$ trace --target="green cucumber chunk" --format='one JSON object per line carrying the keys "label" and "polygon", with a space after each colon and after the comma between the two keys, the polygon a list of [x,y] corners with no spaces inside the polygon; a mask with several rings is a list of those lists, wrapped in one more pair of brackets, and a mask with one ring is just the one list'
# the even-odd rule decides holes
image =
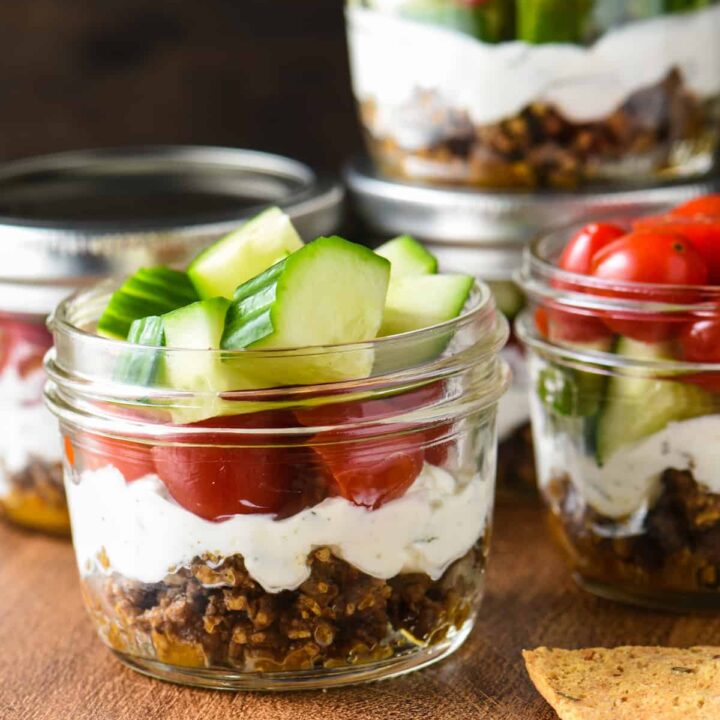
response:
{"label": "green cucumber chunk", "polygon": [[[637,374],[613,375],[607,383],[606,395],[598,419],[596,433],[596,451],[598,464],[602,465],[623,446],[634,444],[666,427],[669,423],[693,418],[713,412],[715,404],[712,395],[694,384],[653,377],[638,370]],[[667,343],[651,344],[621,337],[616,346],[616,353],[625,357],[648,361],[671,359],[672,355]]]}
{"label": "green cucumber chunk", "polygon": [[224,298],[219,297],[196,302],[167,314],[162,318],[166,345],[169,348],[182,349],[182,352],[168,353],[166,357],[166,373],[169,384],[174,388],[199,392],[204,391],[215,393],[246,388],[247,384],[243,377],[221,360],[221,353],[210,353],[206,350],[219,350],[225,324],[226,316],[230,302]]}
{"label": "green cucumber chunk", "polygon": [[514,319],[525,306],[526,300],[523,292],[515,283],[509,280],[503,280],[499,281],[491,281],[487,283],[493,294],[498,310],[509,319]]}
{"label": "green cucumber chunk", "polygon": [[303,247],[303,242],[293,226],[289,217],[278,208],[270,208],[247,222],[237,230],[221,239],[203,251],[193,260],[188,269],[188,274],[200,297],[206,299],[220,296],[231,300],[237,287],[261,273],[280,260]]}
{"label": "green cucumber chunk", "polygon": [[375,253],[391,261],[391,281],[401,277],[417,275],[436,274],[438,270],[438,261],[423,245],[409,235],[404,235],[388,241],[375,249]]}
{"label": "green cucumber chunk", "polygon": [[458,2],[448,2],[448,0],[415,0],[405,4],[402,9],[403,16],[419,21],[442,26],[465,33],[481,41],[494,43],[514,38],[514,3],[507,0],[491,0],[472,6]]}
{"label": "green cucumber chunk", "polygon": [[593,0],[517,0],[517,25],[518,39],[532,44],[549,43],[581,43],[585,40],[593,10]]}
{"label": "green cucumber chunk", "polygon": [[127,342],[136,345],[143,346],[143,350],[128,350],[121,355],[115,375],[117,381],[145,386],[149,386],[157,379],[162,361],[162,352],[152,351],[146,348],[159,348],[164,346],[164,332],[163,319],[158,316],[150,316],[133,321],[127,336]]}
{"label": "green cucumber chunk", "polygon": [[162,266],[147,268],[141,268],[129,278],[112,295],[98,322],[97,331],[99,335],[125,340],[134,321],[145,317],[161,315],[198,300],[198,296],[186,273],[178,271]]}
{"label": "green cucumber chunk", "polygon": [[[390,262],[364,247],[335,236],[317,239],[238,288],[229,310],[221,346],[225,349],[271,350],[275,349],[312,348],[369,341],[376,337],[382,320],[390,273]],[[310,354],[296,351],[283,357],[246,360],[247,369],[262,384],[274,386],[328,382],[365,377],[371,372],[373,355],[370,349]]]}
{"label": "green cucumber chunk", "polygon": [[598,412],[603,398],[607,378],[604,374],[551,365],[547,365],[539,371],[537,382],[537,392],[540,399],[551,411],[558,415],[570,417],[592,417]]}
{"label": "green cucumber chunk", "polygon": [[473,277],[464,275],[439,274],[398,278],[391,283],[387,295],[387,300],[380,330],[380,336],[394,335],[424,328],[453,319],[461,313],[470,295],[474,282]]}

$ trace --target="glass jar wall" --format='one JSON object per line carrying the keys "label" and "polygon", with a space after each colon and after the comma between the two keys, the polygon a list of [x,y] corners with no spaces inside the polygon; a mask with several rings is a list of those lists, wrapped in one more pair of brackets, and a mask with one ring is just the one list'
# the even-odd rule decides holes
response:
{"label": "glass jar wall", "polygon": [[348,0],[347,24],[354,89],[368,146],[380,170],[392,177],[437,184],[514,188],[575,187],[603,181],[652,182],[665,178],[702,174],[712,167],[720,130],[720,4],[712,0],[632,2],[598,0]]}
{"label": "glass jar wall", "polygon": [[[56,348],[49,360],[48,404],[60,419],[66,449],[65,476],[76,553],[88,610],[103,641],[127,664],[157,676],[191,684],[232,689],[285,689],[328,686],[389,676],[426,665],[457,648],[472,627],[481,599],[495,481],[495,407],[510,378],[498,354],[508,331],[486,288],[477,286],[468,310],[455,320],[424,330],[353,346],[291,351],[196,351],[149,348],[101,338],[89,332],[110,291],[107,287],[75,296],[59,308],[52,322]],[[223,372],[271,378],[297,364],[329,369],[352,358],[374,363],[371,378],[318,385],[222,392],[199,376],[185,392],[164,385],[162,374],[149,385],[123,380],[123,368],[160,364],[164,367],[223,365]]]}
{"label": "glass jar wall", "polygon": [[720,554],[717,541],[720,534],[720,365],[686,358],[686,338],[698,328],[715,327],[720,319],[720,293],[717,287],[657,285],[606,281],[561,270],[555,265],[572,232],[560,232],[536,242],[527,254],[521,278],[533,304],[516,326],[530,353],[531,407],[539,486],[548,506],[553,532],[581,583],[593,592],[615,599],[676,609],[720,608]]}

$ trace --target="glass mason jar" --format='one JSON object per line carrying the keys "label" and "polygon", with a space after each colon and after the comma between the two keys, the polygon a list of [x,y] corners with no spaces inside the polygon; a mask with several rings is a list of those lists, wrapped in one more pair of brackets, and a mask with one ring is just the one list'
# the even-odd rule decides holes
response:
{"label": "glass mason jar", "polygon": [[530,351],[531,407],[539,486],[548,506],[554,536],[567,555],[580,583],[592,592],[613,599],[673,609],[720,608],[720,365],[683,360],[686,334],[698,324],[720,322],[720,288],[659,285],[602,280],[563,271],[555,265],[572,232],[567,229],[540,239],[529,248],[521,276],[533,308],[518,321],[517,330]]}
{"label": "glass mason jar", "polygon": [[55,420],[42,403],[42,389],[45,379],[41,359],[53,342],[45,326],[46,317],[59,301],[78,288],[113,274],[125,274],[144,264],[182,262],[212,240],[234,228],[266,202],[281,204],[307,235],[332,231],[337,226],[341,193],[335,185],[319,182],[309,168],[286,158],[240,150],[200,147],[143,147],[64,153],[0,165],[0,428],[0,514],[25,527],[65,535],[70,528],[62,481],[62,451]]}
{"label": "glass mason jar", "polygon": [[[65,449],[65,480],[83,596],[100,637],[125,664],[153,676],[194,685],[228,689],[318,688],[397,675],[438,660],[460,646],[473,624],[481,598],[495,484],[495,407],[510,378],[498,354],[509,332],[486,287],[478,285],[464,315],[440,326],[357,345],[281,351],[208,351],[148,348],[100,338],[91,331],[113,288],[105,284],[62,303],[51,322],[56,347],[48,357],[47,403],[60,420]],[[258,383],[255,390],[229,391],[216,379],[237,373]],[[337,382],[339,365],[374,369],[366,379]],[[138,381],[149,367],[165,368],[150,387]],[[165,379],[184,367],[182,391]],[[271,388],[279,371],[294,387]]]}
{"label": "glass mason jar", "polygon": [[354,90],[368,146],[379,168],[390,176],[436,184],[454,184],[485,187],[575,187],[598,181],[652,182],[662,178],[702,174],[711,169],[720,134],[720,4],[715,0],[463,0],[347,0],[347,25]]}

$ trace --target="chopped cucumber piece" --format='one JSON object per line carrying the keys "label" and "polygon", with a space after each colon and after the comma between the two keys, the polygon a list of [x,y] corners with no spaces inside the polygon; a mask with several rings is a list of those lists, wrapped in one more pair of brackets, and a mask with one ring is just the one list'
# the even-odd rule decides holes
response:
{"label": "chopped cucumber piece", "polygon": [[120,358],[115,376],[119,381],[146,386],[151,385],[158,375],[162,359],[162,353],[157,351],[149,351],[148,347],[158,348],[164,346],[164,338],[163,319],[157,315],[134,320],[128,333],[127,342],[144,347],[142,350],[128,350]]}
{"label": "chopped cucumber piece", "polygon": [[450,320],[460,314],[470,295],[474,282],[472,277],[464,275],[439,274],[398,278],[391,283],[388,291],[386,305],[379,334],[383,336],[398,334],[427,327]]}
{"label": "chopped cucumber piece", "polygon": [[221,360],[220,353],[207,353],[207,349],[219,349],[225,325],[226,316],[230,302],[224,298],[213,298],[197,302],[169,313],[162,317],[166,344],[167,348],[182,348],[185,352],[168,354],[166,360],[166,371],[168,381],[172,387],[185,390],[218,392],[247,388],[247,383],[242,376]]}
{"label": "chopped cucumber piece", "polygon": [[219,296],[232,299],[236,289],[248,280],[258,275],[280,260],[304,246],[289,217],[278,208],[271,208],[245,223],[242,227],[213,244],[198,255],[188,268],[188,274],[201,299]]}
{"label": "chopped cucumber piece", "polygon": [[513,282],[509,281],[499,281],[489,282],[488,284],[493,294],[498,310],[502,313],[509,319],[515,318],[525,306],[525,297],[521,289]]}
{"label": "chopped cucumber piece", "polygon": [[[366,248],[337,237],[324,237],[316,240],[238,288],[228,313],[222,347],[226,349],[261,349],[320,348],[324,346],[362,342],[375,339],[381,323],[390,273],[390,262]],[[373,355],[371,350],[309,354],[297,352],[283,357],[258,359],[252,367],[252,372],[263,384],[278,385],[321,383],[364,377],[371,372]]]}
{"label": "chopped cucumber piece", "polygon": [[375,253],[389,260],[391,264],[391,280],[406,276],[433,274],[437,273],[438,267],[438,261],[424,246],[409,235],[403,235],[387,242],[376,248]]}
{"label": "chopped cucumber piece", "polygon": [[593,5],[593,0],[517,0],[517,13],[518,39],[531,43],[581,43],[585,38],[592,15]]}
{"label": "chopped cucumber piece", "polygon": [[[603,464],[621,447],[635,443],[661,430],[670,423],[704,415],[713,412],[714,405],[713,396],[694,384],[652,377],[640,373],[632,375],[614,375],[608,380],[606,396],[597,422],[596,450],[598,464]],[[666,343],[650,344],[621,337],[616,346],[617,355],[643,360],[660,360],[673,358]]]}
{"label": "chopped cucumber piece", "polygon": [[601,373],[589,372],[547,364],[538,374],[537,387],[538,396],[547,407],[558,415],[574,417],[590,417],[597,413],[604,395],[604,390],[607,378]]}
{"label": "chopped cucumber piece", "polygon": [[99,335],[125,340],[134,321],[145,317],[161,315],[198,300],[198,296],[186,273],[160,266],[149,268],[142,268],[125,281],[123,285],[113,293],[105,310],[98,321],[97,330]]}

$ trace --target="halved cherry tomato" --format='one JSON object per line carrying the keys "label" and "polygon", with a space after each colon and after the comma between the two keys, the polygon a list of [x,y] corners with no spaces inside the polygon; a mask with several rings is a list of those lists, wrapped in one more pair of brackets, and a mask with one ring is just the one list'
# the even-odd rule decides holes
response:
{"label": "halved cherry tomato", "polygon": [[626,234],[625,230],[617,225],[609,223],[592,223],[584,227],[575,234],[565,247],[557,264],[561,269],[580,274],[590,274],[592,259],[599,250]]}
{"label": "halved cherry tomato", "polygon": [[703,319],[687,325],[680,334],[678,338],[682,359],[690,362],[707,363],[718,363],[718,372],[708,372],[685,376],[684,380],[699,385],[707,390],[720,393],[720,319]]}
{"label": "halved cherry tomato", "polygon": [[306,494],[306,480],[315,481],[320,471],[312,468],[313,461],[318,464],[313,453],[307,446],[285,447],[266,436],[258,437],[244,436],[241,441],[231,433],[223,432],[224,428],[270,429],[296,426],[294,416],[288,410],[258,412],[235,416],[211,418],[185,427],[219,428],[216,433],[207,433],[198,438],[183,432],[183,427],[178,427],[178,433],[171,443],[153,447],[152,453],[157,473],[174,499],[181,505],[195,514],[209,520],[220,520],[232,515],[262,513],[279,514],[289,505],[299,508],[299,499]]}
{"label": "halved cherry tomato", "polygon": [[677,207],[670,211],[670,215],[677,216],[702,216],[720,218],[720,193],[706,195],[689,201]]}
{"label": "halved cherry tomato", "polygon": [[355,423],[380,421],[394,417],[404,412],[424,407],[440,399],[444,391],[444,383],[435,382],[395,395],[334,403],[296,411],[297,419],[305,426],[332,426],[333,429],[315,434],[311,441],[316,452],[322,459],[337,485],[340,495],[359,505],[374,508],[402,495],[420,474],[425,460],[434,464],[442,464],[448,452],[448,442],[441,440],[449,434],[450,425],[442,423],[430,429],[403,424],[393,426],[394,436],[377,438],[383,427],[377,424],[359,428],[342,427]]}
{"label": "halved cherry tomato", "polygon": [[71,436],[65,436],[66,457],[71,466],[76,467],[80,470],[96,470],[108,466],[112,466],[118,469],[126,481],[130,482],[155,472],[155,467],[151,453],[152,449],[150,445],[123,439],[113,438],[84,432]]}
{"label": "halved cherry tomato", "polygon": [[[626,234],[625,230],[617,225],[609,223],[591,223],[579,230],[566,245],[557,265],[564,270],[581,275],[590,275],[592,260],[602,248]],[[547,335],[550,339],[561,342],[578,343],[589,343],[596,342],[610,336],[610,332],[601,320],[588,311],[574,312],[556,307],[547,307],[548,330]],[[584,293],[585,287],[582,282],[574,283],[564,280],[555,279],[551,284],[555,287]]]}
{"label": "halved cherry tomato", "polygon": [[[680,236],[669,233],[634,232],[609,244],[595,255],[592,265],[592,272],[594,277],[610,282],[617,281],[619,286],[602,291],[603,295],[617,298],[675,303],[687,302],[691,300],[686,291],[674,289],[664,292],[654,288],[650,293],[641,288],[630,289],[622,285],[627,282],[690,286],[706,284],[708,279],[707,264],[691,243]],[[641,341],[656,342],[669,338],[675,330],[677,323],[637,313],[614,311],[603,316],[604,323],[613,331]]]}
{"label": "halved cherry tomato", "polygon": [[679,335],[679,341],[683,359],[690,362],[707,363],[720,363],[720,319],[703,319],[687,325]]}
{"label": "halved cherry tomato", "polygon": [[709,276],[709,282],[715,284],[720,283],[720,218],[702,217],[691,218],[668,216],[638,218],[634,223],[635,230],[647,232],[674,233],[681,235],[692,243],[694,247],[704,259],[708,266]]}

